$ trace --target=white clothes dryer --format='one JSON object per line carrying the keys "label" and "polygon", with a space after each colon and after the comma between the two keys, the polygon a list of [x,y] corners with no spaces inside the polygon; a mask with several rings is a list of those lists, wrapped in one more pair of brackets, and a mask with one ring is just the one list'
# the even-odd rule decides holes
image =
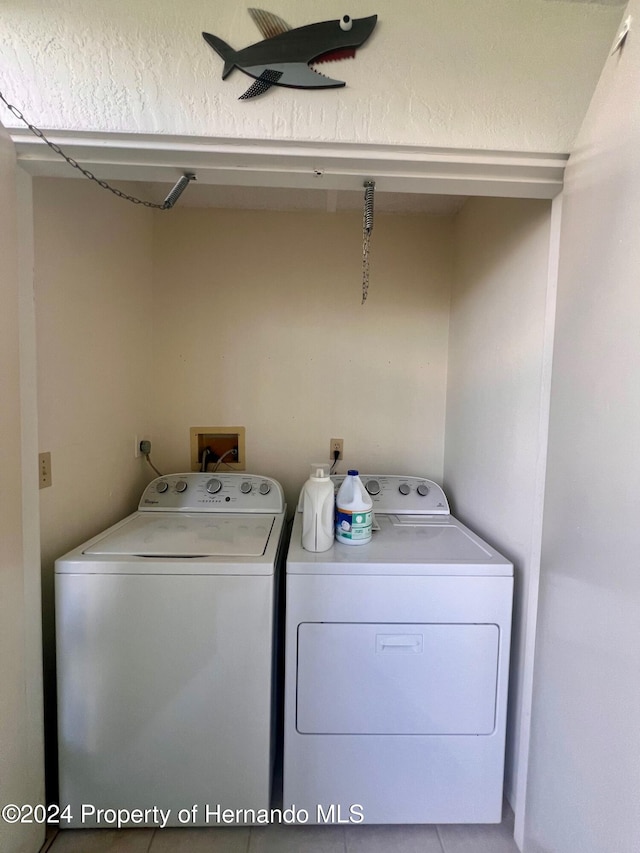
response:
{"label": "white clothes dryer", "polygon": [[[450,514],[444,491],[434,482],[415,477],[363,475],[362,479],[372,499],[375,519],[372,541],[358,546],[335,543],[327,553],[310,553],[301,547],[301,512],[296,513],[288,555],[286,583],[285,710],[283,805],[308,812],[309,822],[424,823],[488,823],[501,821],[513,578],[513,565]],[[337,487],[344,478],[333,477]]]}
{"label": "white clothes dryer", "polygon": [[[58,560],[55,569],[60,804],[71,808],[71,827],[111,825],[83,807],[169,811],[167,826],[216,824],[206,813],[205,805],[236,810],[270,808],[274,737],[276,588],[285,524],[283,488],[272,478],[235,473],[211,474],[188,473],[157,478],[143,492],[138,511]],[[142,825],[158,825],[158,812],[148,811]],[[178,812],[197,806],[191,817]]]}

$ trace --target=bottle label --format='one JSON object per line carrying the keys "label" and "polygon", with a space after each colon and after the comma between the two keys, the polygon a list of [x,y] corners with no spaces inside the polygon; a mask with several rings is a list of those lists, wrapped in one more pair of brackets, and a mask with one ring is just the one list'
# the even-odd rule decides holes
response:
{"label": "bottle label", "polygon": [[336,534],[339,538],[354,541],[368,540],[372,534],[372,511],[356,511],[352,512],[344,510],[336,509]]}

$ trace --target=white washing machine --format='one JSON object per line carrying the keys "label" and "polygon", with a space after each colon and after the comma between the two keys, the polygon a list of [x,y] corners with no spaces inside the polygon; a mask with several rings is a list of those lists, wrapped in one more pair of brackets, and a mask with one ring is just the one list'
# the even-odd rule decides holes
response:
{"label": "white washing machine", "polygon": [[493,823],[501,820],[513,580],[513,565],[450,514],[447,500],[440,486],[421,477],[361,476],[372,499],[376,521],[371,542],[357,547],[337,542],[325,553],[309,553],[301,547],[301,512],[297,511],[287,558],[286,595],[285,724],[283,784],[283,805],[308,812],[309,822],[424,823]]}
{"label": "white washing machine", "polygon": [[[274,479],[244,474],[188,474],[157,478],[144,491],[137,512],[56,561],[55,572],[60,804],[71,806],[72,826],[104,826],[97,813],[82,813],[82,803],[105,809],[169,809],[168,826],[185,825],[178,818],[179,809],[199,808],[186,822],[188,826],[206,824],[205,804],[236,810],[270,808],[274,731],[274,640],[277,575],[285,524],[283,488]],[[149,813],[144,825],[157,825],[157,813]]]}

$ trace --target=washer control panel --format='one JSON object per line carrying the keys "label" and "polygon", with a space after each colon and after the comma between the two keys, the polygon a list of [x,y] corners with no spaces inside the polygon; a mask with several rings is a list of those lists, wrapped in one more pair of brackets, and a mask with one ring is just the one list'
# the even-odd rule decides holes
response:
{"label": "washer control panel", "polygon": [[149,484],[142,495],[138,510],[154,511],[273,513],[280,513],[284,511],[284,495],[281,485],[271,478],[243,473],[186,473],[168,475],[157,478]]}
{"label": "washer control panel", "polygon": [[[450,514],[448,501],[441,487],[433,481],[419,477],[392,475],[379,475],[359,474],[360,478],[372,499],[374,512],[396,514]],[[336,492],[347,475],[332,475]]]}

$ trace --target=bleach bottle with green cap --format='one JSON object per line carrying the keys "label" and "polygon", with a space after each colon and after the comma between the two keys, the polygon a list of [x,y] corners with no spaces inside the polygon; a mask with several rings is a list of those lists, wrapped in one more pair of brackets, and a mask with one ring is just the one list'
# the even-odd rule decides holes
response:
{"label": "bleach bottle with green cap", "polygon": [[372,500],[359,477],[357,470],[349,470],[336,496],[336,540],[344,544],[355,545],[365,544],[370,541],[372,534]]}

